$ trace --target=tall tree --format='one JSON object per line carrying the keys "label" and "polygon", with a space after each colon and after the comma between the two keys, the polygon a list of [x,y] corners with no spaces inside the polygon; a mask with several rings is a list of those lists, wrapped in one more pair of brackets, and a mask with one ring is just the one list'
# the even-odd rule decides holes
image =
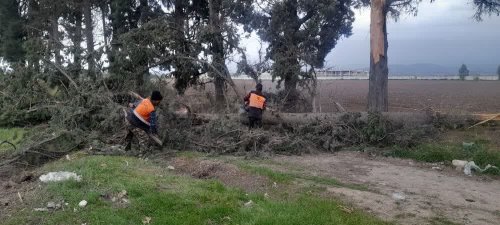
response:
{"label": "tall tree", "polygon": [[416,13],[418,5],[423,0],[360,0],[360,5],[371,6],[370,41],[370,66],[368,104],[368,112],[381,112],[388,111],[388,76],[389,72],[388,65],[388,57],[387,52],[388,48],[387,29],[387,19],[389,15],[397,20],[401,13]]}
{"label": "tall tree", "polygon": [[0,57],[3,57],[6,61],[11,62],[21,62],[25,57],[25,52],[22,46],[26,34],[23,29],[24,25],[23,24],[24,22],[21,16],[21,8],[18,0],[0,0]]}
{"label": "tall tree", "polygon": [[255,24],[260,28],[259,34],[263,40],[269,43],[268,52],[268,57],[274,61],[272,72],[273,78],[279,78],[280,83],[284,81],[285,91],[292,96],[295,94],[297,86],[301,76],[307,77],[311,75],[307,71],[303,71],[304,66],[317,67],[323,67],[325,57],[335,46],[340,38],[350,36],[353,22],[352,1],[348,0],[284,0],[280,1],[268,1],[266,9],[261,12]]}
{"label": "tall tree", "polygon": [[201,42],[198,37],[200,25],[204,19],[208,18],[208,2],[203,0],[192,1],[176,0],[164,0],[163,2],[166,7],[173,10],[172,17],[173,24],[172,25],[174,35],[171,42],[173,51],[176,56],[172,60],[172,74],[175,79],[175,87],[179,94],[183,94],[188,86],[196,84],[200,75],[207,71],[199,64],[191,59],[197,59],[202,50]]}
{"label": "tall tree", "polygon": [[88,67],[88,73],[89,77],[95,79],[97,75],[96,70],[96,65],[94,47],[94,38],[93,25],[92,12],[93,2],[90,1],[92,0],[83,0],[83,2],[82,6],[85,24],[85,32],[87,52],[87,56],[86,56]]}
{"label": "tall tree", "polygon": [[466,65],[464,64],[463,63],[459,69],[458,76],[459,74],[460,80],[465,80],[465,77],[469,76],[469,71]]}
{"label": "tall tree", "polygon": [[[418,4],[423,0],[358,0],[358,6],[371,6],[370,43],[370,70],[369,81],[368,108],[368,112],[381,112],[388,111],[388,58],[387,51],[388,47],[387,34],[387,18],[390,16],[397,19],[403,13],[408,13],[416,15]],[[482,15],[500,15],[500,0],[472,0],[476,8],[475,18],[481,21]],[[436,0],[428,0],[432,2]]]}

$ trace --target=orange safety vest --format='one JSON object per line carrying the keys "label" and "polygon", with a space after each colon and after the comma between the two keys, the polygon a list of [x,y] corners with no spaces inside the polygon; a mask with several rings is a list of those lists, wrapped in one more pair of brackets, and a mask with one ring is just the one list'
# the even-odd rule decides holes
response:
{"label": "orange safety vest", "polygon": [[138,118],[143,122],[149,126],[150,126],[149,119],[150,121],[150,115],[155,109],[151,101],[152,100],[145,98],[147,99],[143,99],[140,103],[133,111],[134,115]]}
{"label": "orange safety vest", "polygon": [[252,107],[260,109],[264,109],[264,104],[266,100],[266,98],[262,96],[258,95],[254,93],[251,93],[250,95],[249,102],[249,106]]}

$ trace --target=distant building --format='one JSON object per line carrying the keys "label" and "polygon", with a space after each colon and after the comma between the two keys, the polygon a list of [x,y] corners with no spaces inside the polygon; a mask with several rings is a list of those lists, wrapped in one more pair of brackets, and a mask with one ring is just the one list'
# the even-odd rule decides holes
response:
{"label": "distant building", "polygon": [[316,71],[317,77],[320,78],[334,78],[351,77],[364,78],[368,78],[369,74],[369,72],[367,71],[353,70],[331,70],[328,69],[324,70],[320,70]]}

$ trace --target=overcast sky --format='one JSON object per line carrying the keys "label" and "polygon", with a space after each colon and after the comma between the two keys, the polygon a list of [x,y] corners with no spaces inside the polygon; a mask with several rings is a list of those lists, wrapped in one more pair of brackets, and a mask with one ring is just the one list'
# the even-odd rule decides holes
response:
{"label": "overcast sky", "polygon": [[[409,15],[404,15],[395,23],[393,19],[388,21],[389,54],[389,64],[406,64],[429,63],[447,66],[453,66],[463,64],[481,64],[500,65],[500,17],[496,16],[484,18],[483,22],[478,22],[473,19],[474,8],[470,0],[439,0],[431,4],[426,1],[420,5],[417,17]],[[351,69],[365,68],[369,66],[369,37],[370,13],[369,9],[355,10],[356,20],[353,26],[353,35],[340,41],[327,57],[325,65],[336,68]],[[252,56],[256,55],[255,47],[258,43],[255,39],[246,41],[247,48]]]}

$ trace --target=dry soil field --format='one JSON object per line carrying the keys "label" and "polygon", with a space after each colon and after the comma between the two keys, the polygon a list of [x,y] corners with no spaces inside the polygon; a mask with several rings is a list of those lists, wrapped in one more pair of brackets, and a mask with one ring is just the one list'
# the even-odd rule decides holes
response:
{"label": "dry soil field", "polygon": [[[439,80],[389,80],[389,93],[390,111],[415,111],[424,109],[430,107],[437,111],[458,113],[467,112],[477,113],[496,112],[500,112],[500,81],[461,81]],[[333,102],[338,102],[349,111],[364,111],[366,106],[366,97],[368,93],[368,80],[323,80],[319,82],[319,93],[322,112],[333,112],[336,110]],[[235,80],[236,84],[244,91],[248,91],[253,88],[253,81],[247,80]],[[264,81],[264,89],[267,91],[274,91],[276,85],[268,81]]]}

